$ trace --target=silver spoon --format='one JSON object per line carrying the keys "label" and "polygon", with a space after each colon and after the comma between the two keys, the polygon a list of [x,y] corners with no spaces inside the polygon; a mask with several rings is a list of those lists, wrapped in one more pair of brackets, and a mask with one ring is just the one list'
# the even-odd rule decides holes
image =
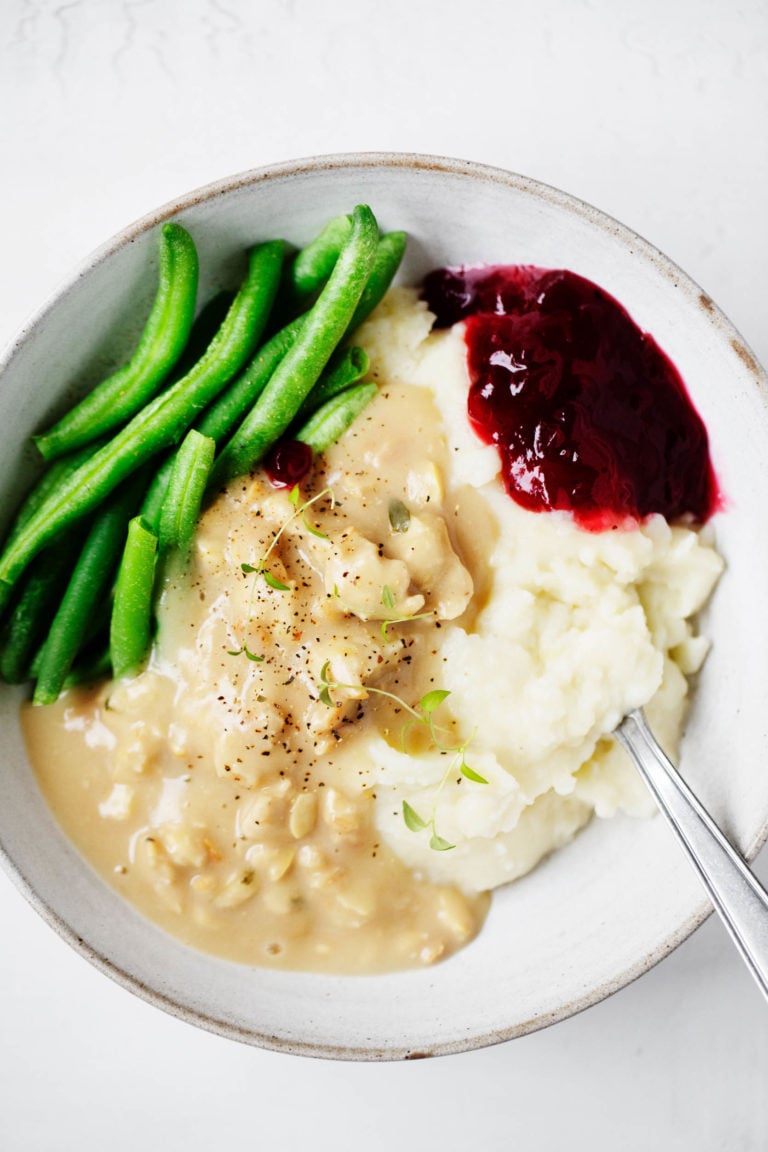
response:
{"label": "silver spoon", "polygon": [[629,754],[697,871],[714,905],[742,957],[764,995],[768,1001],[768,894],[685,783],[654,737],[641,710],[635,710],[627,715],[614,734]]}

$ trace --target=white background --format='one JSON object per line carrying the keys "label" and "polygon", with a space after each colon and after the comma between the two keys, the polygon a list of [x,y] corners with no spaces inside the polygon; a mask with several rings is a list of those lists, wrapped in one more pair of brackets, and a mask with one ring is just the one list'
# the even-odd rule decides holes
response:
{"label": "white background", "polygon": [[[768,362],[768,6],[764,0],[384,0],[183,0],[2,0],[0,7],[0,344],[4,342],[80,259],[122,226],[189,188],[266,163],[325,152],[392,150],[438,153],[498,165],[559,186],[622,220],[674,258],[719,303],[763,362]],[[334,1064],[263,1052],[210,1036],[145,1005],[92,969],[39,920],[4,876],[0,880],[0,1150],[269,1149],[531,1150],[754,1150],[768,1148],[768,1010],[713,919],[657,969],[608,1001],[565,1023],[494,1049],[405,1065]],[[756,870],[768,879],[768,848]]]}

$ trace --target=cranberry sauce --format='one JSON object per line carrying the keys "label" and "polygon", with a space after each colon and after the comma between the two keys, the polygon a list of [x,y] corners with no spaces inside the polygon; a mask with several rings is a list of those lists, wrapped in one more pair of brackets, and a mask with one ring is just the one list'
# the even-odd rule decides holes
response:
{"label": "cranberry sauce", "polygon": [[425,279],[424,296],[440,328],[464,320],[470,380],[468,410],[471,423],[482,440],[498,445],[506,489],[521,505],[534,510],[569,510],[583,527],[597,531],[660,513],[671,522],[684,516],[702,524],[716,509],[718,496],[705,427],[691,403],[679,373],[651,337],[636,326],[622,306],[598,286],[570,272],[525,266],[491,266],[476,268],[438,269]]}
{"label": "cranberry sauce", "polygon": [[300,441],[292,440],[282,440],[277,442],[269,452],[263,466],[270,484],[276,488],[291,488],[305,478],[311,470],[313,462],[312,448]]}

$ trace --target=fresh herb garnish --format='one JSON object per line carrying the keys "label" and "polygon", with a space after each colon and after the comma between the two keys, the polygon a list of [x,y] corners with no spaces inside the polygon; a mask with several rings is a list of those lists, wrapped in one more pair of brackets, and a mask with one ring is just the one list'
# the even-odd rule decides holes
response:
{"label": "fresh herb garnish", "polygon": [[244,654],[250,661],[257,662],[264,662],[265,656],[256,654],[250,651],[246,645],[243,645],[240,649],[234,650],[227,650],[227,654],[234,656],[238,656]]}
{"label": "fresh herb garnish", "polygon": [[437,834],[434,830],[434,825],[432,825],[433,829],[432,836],[431,834],[429,845],[432,850],[439,851],[449,850],[455,847],[455,846]]}
{"label": "fresh herb garnish", "polygon": [[474,782],[482,784],[488,784],[488,780],[469,766],[465,761],[462,761],[461,768],[461,774],[468,779]]}
{"label": "fresh herb garnish", "polygon": [[396,600],[393,591],[389,585],[384,585],[382,589],[381,601],[384,607],[390,610],[395,608]]}
{"label": "fresh herb garnish", "polygon": [[449,690],[435,689],[424,695],[419,702],[419,707],[425,715],[431,715],[436,709],[450,694]]}
{"label": "fresh herb garnish", "polygon": [[408,507],[400,500],[395,498],[390,501],[389,506],[389,520],[391,528],[395,532],[402,533],[407,531],[410,525],[411,516]]}
{"label": "fresh herb garnish", "polygon": [[[405,615],[384,620],[381,624],[381,633],[384,640],[388,639],[387,633],[388,627],[395,624],[408,622],[429,617],[433,615],[432,611],[422,613],[409,615]],[[396,607],[396,597],[391,587],[385,584],[382,588],[381,601],[382,605],[389,611],[393,611]]]}
{"label": "fresh herb garnish", "polygon": [[[297,509],[296,515],[302,514],[304,525],[311,534],[319,538],[328,539],[327,535],[309,523],[306,517],[305,511],[313,502],[319,498],[317,496],[300,506],[300,490],[297,483],[291,490],[289,496],[290,503]],[[330,492],[330,489],[326,489],[321,495]],[[333,498],[331,494],[331,505],[333,508]]]}
{"label": "fresh herb garnish", "polygon": [[408,802],[404,800],[402,805],[403,817],[406,824],[409,829],[414,832],[422,831],[428,827],[428,822],[423,819]]}
{"label": "fresh herb garnish", "polygon": [[330,505],[332,510],[336,504],[331,488],[326,488],[305,502],[300,503],[300,493],[298,485],[294,485],[289,494],[288,498],[294,509],[293,513],[284,522],[273,538],[267,550],[256,566],[242,562],[241,569],[244,573],[262,575],[267,585],[277,591],[290,591],[290,586],[279,579],[267,567],[267,563],[271,554],[287,527],[299,516],[303,517],[304,526],[314,535],[327,540],[326,534],[310,524],[306,517],[306,510],[312,505],[325,496],[330,496]]}
{"label": "fresh herb garnish", "polygon": [[264,570],[263,573],[264,579],[268,586],[278,591],[290,591],[290,587],[276,577],[268,570]]}
{"label": "fresh herb garnish", "polygon": [[488,780],[466,763],[466,750],[474,737],[474,733],[463,743],[452,745],[445,743],[442,736],[447,730],[435,723],[434,713],[449,696],[451,691],[435,688],[423,695],[415,707],[393,693],[367,685],[351,685],[332,680],[329,676],[330,661],[325,661],[320,673],[321,686],[317,698],[328,707],[338,707],[331,694],[334,690],[344,689],[375,694],[392,700],[412,717],[403,727],[401,735],[402,748],[405,753],[408,732],[416,725],[423,725],[428,729],[432,746],[443,754],[453,755],[451,760],[438,785],[429,818],[425,819],[405,800],[402,809],[404,822],[411,831],[418,832],[429,829],[431,833],[429,847],[437,852],[449,850],[456,846],[438,834],[436,826],[437,810],[440,796],[447,781],[457,768],[462,776],[474,783],[488,785]]}

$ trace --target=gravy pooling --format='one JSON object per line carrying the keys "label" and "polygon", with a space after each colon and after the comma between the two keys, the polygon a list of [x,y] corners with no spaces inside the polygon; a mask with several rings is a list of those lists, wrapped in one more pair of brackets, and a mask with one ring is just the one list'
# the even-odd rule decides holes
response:
{"label": "gravy pooling", "polygon": [[[382,841],[373,820],[375,789],[365,739],[376,730],[397,744],[405,719],[395,701],[365,693],[369,683],[411,700],[434,684],[432,637],[437,620],[462,616],[471,604],[473,581],[454,549],[442,488],[444,445],[432,399],[425,389],[396,386],[385,389],[303,489],[301,514],[287,491],[274,491],[261,475],[233,482],[204,515],[191,561],[167,571],[161,600],[158,642],[149,669],[131,680],[69,691],[54,707],[24,709],[25,734],[41,787],[66,833],[103,876],[143,913],[192,946],[250,964],[339,972],[371,972],[432,963],[474,937],[487,909],[487,898],[414,875]],[[388,513],[393,499],[408,507],[409,532],[395,532]],[[333,684],[331,707],[319,698],[324,667]],[[382,630],[382,620],[418,616]],[[264,556],[271,583],[257,570]]]}

